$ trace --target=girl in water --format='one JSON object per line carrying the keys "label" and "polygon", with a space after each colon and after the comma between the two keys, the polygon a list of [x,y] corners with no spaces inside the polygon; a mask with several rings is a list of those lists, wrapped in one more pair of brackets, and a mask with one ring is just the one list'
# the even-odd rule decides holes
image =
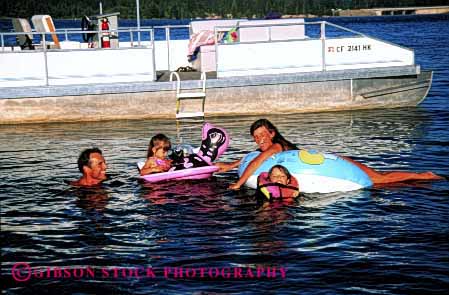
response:
{"label": "girl in water", "polygon": [[171,168],[171,160],[167,159],[168,152],[171,148],[171,143],[168,137],[163,134],[157,134],[152,137],[149,143],[147,154],[147,159],[144,165],[140,171],[141,176],[153,173],[166,172]]}
{"label": "girl in water", "polygon": [[291,175],[287,168],[279,164],[272,167],[269,172],[265,172],[261,173],[258,177],[257,186],[257,191],[268,200],[276,199],[281,198],[296,198],[299,194],[299,186],[297,181],[295,177]]}

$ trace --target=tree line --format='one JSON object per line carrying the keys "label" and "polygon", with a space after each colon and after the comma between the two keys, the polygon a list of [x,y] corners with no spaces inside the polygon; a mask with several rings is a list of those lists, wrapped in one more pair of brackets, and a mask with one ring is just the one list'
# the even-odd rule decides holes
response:
{"label": "tree line", "polygon": [[[434,6],[447,5],[447,0],[317,0],[139,0],[140,12],[140,19],[147,19],[155,18],[164,19],[177,19],[215,17],[236,18],[242,17],[251,18],[262,18],[271,12],[293,15],[332,15],[332,9],[350,9],[419,6]],[[16,17],[29,18],[33,15],[40,14],[48,14],[57,19],[73,19],[80,18],[85,15],[94,15],[99,14],[99,2],[102,2],[103,13],[120,12],[120,18],[127,19],[136,19],[136,0],[46,0],[2,0],[3,4],[0,7],[0,17]]]}

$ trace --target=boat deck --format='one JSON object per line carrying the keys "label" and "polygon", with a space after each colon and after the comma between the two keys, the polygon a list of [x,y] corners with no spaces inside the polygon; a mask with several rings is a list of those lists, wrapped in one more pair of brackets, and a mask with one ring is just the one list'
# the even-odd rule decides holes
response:
{"label": "boat deck", "polygon": [[[403,66],[396,67],[365,69],[355,69],[351,71],[333,71],[323,72],[293,73],[281,75],[265,75],[241,77],[216,78],[216,72],[207,72],[207,89],[218,88],[253,86],[290,84],[295,83],[322,82],[329,81],[359,79],[380,78],[393,76],[397,77],[408,76],[417,76],[420,72],[420,66]],[[168,91],[176,90],[176,86],[173,82],[169,82],[170,71],[158,71],[158,77],[157,81],[117,83],[58,85],[3,88],[0,92],[0,99],[15,99],[39,97],[80,96],[85,95],[116,94],[143,92]],[[200,72],[179,72],[181,78],[183,90],[188,90],[200,88]]]}

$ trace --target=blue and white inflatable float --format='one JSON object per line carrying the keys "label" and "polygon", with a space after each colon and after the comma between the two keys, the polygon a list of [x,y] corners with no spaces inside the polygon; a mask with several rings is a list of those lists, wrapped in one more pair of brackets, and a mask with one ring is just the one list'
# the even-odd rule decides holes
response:
{"label": "blue and white inflatable float", "polygon": [[[277,164],[281,165],[287,168],[292,175],[298,180],[300,192],[307,193],[324,193],[350,191],[372,186],[372,182],[369,176],[357,166],[341,157],[331,154],[325,154],[304,150],[291,150],[276,154],[265,161],[246,182],[245,185],[251,188],[257,189],[257,178],[260,173],[269,171],[271,167]],[[256,151],[248,154],[243,158],[238,171],[239,177],[241,176],[250,162],[261,153]]]}

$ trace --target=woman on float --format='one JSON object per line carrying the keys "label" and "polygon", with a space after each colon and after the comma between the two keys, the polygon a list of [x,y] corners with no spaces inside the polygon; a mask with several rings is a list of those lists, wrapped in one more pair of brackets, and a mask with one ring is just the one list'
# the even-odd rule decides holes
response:
{"label": "woman on float", "polygon": [[[273,124],[268,119],[260,119],[251,124],[250,132],[254,140],[259,147],[261,153],[250,163],[245,171],[237,182],[230,185],[229,188],[235,190],[239,189],[266,159],[275,154],[283,151],[292,150],[297,150],[298,148],[293,144],[284,138]],[[221,172],[225,172],[230,170],[239,166],[241,160],[230,163],[216,163],[215,165],[219,167]]]}
{"label": "woman on float", "polygon": [[[298,149],[295,145],[291,143],[282,136],[274,125],[268,119],[260,119],[251,124],[250,132],[254,140],[259,147],[261,153],[250,163],[237,182],[230,185],[229,188],[233,190],[238,190],[267,158],[277,153],[288,150],[294,150]],[[435,174],[432,172],[426,172],[420,173],[400,171],[384,172],[379,172],[365,165],[355,161],[347,157],[342,157],[358,166],[361,169],[370,177],[374,185],[406,181],[411,180],[440,180],[444,178]],[[221,172],[225,172],[230,170],[239,166],[241,160],[230,163],[216,163],[215,165],[219,167]]]}

